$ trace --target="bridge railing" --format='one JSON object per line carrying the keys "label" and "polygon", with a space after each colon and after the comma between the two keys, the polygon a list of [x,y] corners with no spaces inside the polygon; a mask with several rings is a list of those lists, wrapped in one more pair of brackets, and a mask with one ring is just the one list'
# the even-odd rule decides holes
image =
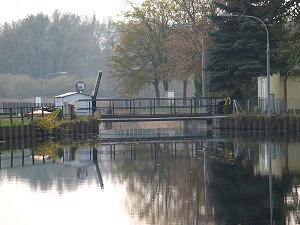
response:
{"label": "bridge railing", "polygon": [[[207,97],[204,102],[202,98],[196,98],[192,97],[190,98],[146,98],[124,99],[96,99],[96,109],[95,111],[102,115],[113,116],[124,116],[155,115],[181,115],[186,114],[186,115],[206,113],[204,114],[212,114],[217,113],[218,109],[218,103],[222,101],[222,98],[211,98]],[[79,100],[82,101],[92,101],[90,100]],[[205,104],[202,103],[205,102]]]}

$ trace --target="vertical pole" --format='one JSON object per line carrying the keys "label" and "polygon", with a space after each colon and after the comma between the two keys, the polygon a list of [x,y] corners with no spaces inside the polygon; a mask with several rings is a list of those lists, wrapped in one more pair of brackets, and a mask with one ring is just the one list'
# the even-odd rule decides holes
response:
{"label": "vertical pole", "polygon": [[11,150],[11,165],[9,166],[13,167],[13,150]]}
{"label": "vertical pole", "polygon": [[45,92],[46,88],[46,80],[47,74],[44,79],[43,88],[43,104],[44,102],[43,107],[45,104],[45,98],[46,92],[45,94],[46,90]]}
{"label": "vertical pole", "polygon": [[270,57],[269,40],[269,35],[268,30],[265,24],[263,23],[265,27],[267,34],[267,52],[266,50],[267,54],[267,94],[268,102],[268,106],[267,111],[269,116],[271,112],[270,109],[270,103],[271,105],[270,96]]}
{"label": "vertical pole", "polygon": [[273,223],[273,195],[272,191],[273,193],[272,182],[272,169],[271,152],[268,147],[268,142],[265,144],[267,145],[267,149],[269,153],[269,196],[270,200],[269,198],[270,210],[270,225],[274,224]]}
{"label": "vertical pole", "polygon": [[12,112],[12,108],[9,108],[10,114],[10,121],[11,127],[13,125]]}
{"label": "vertical pole", "polygon": [[24,116],[23,107],[21,107],[21,111],[20,114],[21,112],[21,117],[22,125],[24,125]]}
{"label": "vertical pole", "polygon": [[205,49],[204,34],[205,33],[201,32],[202,34],[201,41],[202,51],[202,55],[201,53],[202,57],[202,104],[204,108],[203,109],[204,114],[207,110],[206,109],[206,98],[205,100],[206,94],[206,87],[205,66]]}
{"label": "vertical pole", "polygon": [[25,156],[24,147],[22,147],[22,168],[24,165],[24,160]]}
{"label": "vertical pole", "polygon": [[156,106],[156,99],[154,99],[154,116],[156,113],[156,108],[155,110]]}

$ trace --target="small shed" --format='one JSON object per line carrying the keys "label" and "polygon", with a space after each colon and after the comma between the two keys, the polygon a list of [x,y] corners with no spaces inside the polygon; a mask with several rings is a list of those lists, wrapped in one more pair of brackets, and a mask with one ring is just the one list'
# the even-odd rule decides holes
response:
{"label": "small shed", "polygon": [[64,112],[62,113],[65,115],[69,114],[69,105],[73,105],[74,107],[74,111],[76,115],[92,115],[91,102],[89,101],[78,101],[81,100],[90,100],[93,98],[89,95],[83,94],[84,93],[72,92],[68,92],[63,94],[55,96],[54,99],[54,103],[55,107],[63,107]]}

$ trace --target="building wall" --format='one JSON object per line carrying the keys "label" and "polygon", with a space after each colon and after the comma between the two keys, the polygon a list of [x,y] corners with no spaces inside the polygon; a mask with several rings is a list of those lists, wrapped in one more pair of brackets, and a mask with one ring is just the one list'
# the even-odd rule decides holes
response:
{"label": "building wall", "polygon": [[[287,108],[290,109],[300,109],[300,77],[296,77],[292,76],[294,77],[289,77],[287,81],[287,97],[286,95],[287,103]],[[279,75],[281,74],[277,73],[270,76],[270,92],[271,96],[270,97],[272,102],[273,97],[277,100],[281,100],[285,97],[284,88],[284,81],[285,77]],[[267,78],[265,77],[259,77],[258,80],[258,97],[261,98],[267,99]],[[263,86],[264,83],[264,88]]]}
{"label": "building wall", "polygon": [[276,73],[277,74],[273,74],[270,78],[270,92],[271,96],[273,93],[274,98],[277,99],[282,99],[284,95],[284,93],[281,79],[280,74]]}
{"label": "building wall", "polygon": [[290,77],[287,81],[287,99],[299,99],[300,95],[299,86],[300,82],[300,78],[298,77]]}
{"label": "building wall", "polygon": [[[74,93],[76,94],[73,94],[61,97],[55,97],[54,102],[55,102],[55,106],[62,107],[60,106],[65,106],[69,104],[74,106],[75,102],[77,102],[80,100],[87,99],[91,99],[91,97],[89,96],[78,93]],[[85,102],[81,102],[75,107],[75,111],[74,109],[76,115],[92,115],[92,111],[89,109],[89,102],[87,101]],[[82,109],[83,108],[85,109]]]}

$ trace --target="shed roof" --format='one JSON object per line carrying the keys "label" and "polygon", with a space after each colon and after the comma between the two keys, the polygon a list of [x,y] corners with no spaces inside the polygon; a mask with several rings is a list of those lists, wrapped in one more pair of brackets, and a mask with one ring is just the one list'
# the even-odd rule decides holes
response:
{"label": "shed roof", "polygon": [[69,92],[62,94],[61,94],[53,97],[57,98],[61,98],[73,95],[77,94],[91,97],[91,96],[86,94],[75,92]]}

